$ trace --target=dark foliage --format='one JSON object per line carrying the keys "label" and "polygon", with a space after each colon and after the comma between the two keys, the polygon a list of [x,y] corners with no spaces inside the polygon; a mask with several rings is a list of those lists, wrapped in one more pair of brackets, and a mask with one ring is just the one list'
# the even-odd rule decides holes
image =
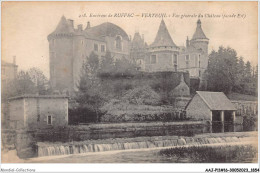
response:
{"label": "dark foliage", "polygon": [[242,94],[246,94],[257,95],[257,75],[258,73],[257,68],[252,67],[249,61],[245,63],[242,56],[239,59],[235,50],[231,48],[225,48],[221,46],[217,52],[213,50],[209,56],[209,62],[207,74],[208,76],[208,89],[211,91],[220,91],[224,92],[228,94],[232,92],[237,92]]}

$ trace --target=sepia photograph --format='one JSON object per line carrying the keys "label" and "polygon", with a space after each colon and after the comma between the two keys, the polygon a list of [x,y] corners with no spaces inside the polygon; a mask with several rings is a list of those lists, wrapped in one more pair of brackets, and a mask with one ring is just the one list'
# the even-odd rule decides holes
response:
{"label": "sepia photograph", "polygon": [[[223,2],[219,1],[201,2],[118,2],[112,1],[88,2],[54,1],[42,2],[30,1],[32,2],[1,1],[1,8],[1,157],[1,163],[152,163],[182,164],[187,163],[259,163],[258,156],[258,2]],[[252,172],[260,172],[258,167]]]}

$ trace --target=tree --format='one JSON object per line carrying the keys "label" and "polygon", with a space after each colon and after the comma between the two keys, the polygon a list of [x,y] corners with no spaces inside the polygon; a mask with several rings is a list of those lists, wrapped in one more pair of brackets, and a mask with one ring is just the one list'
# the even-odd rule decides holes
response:
{"label": "tree", "polygon": [[235,50],[230,48],[225,48],[221,46],[218,51],[219,52],[212,51],[210,55],[209,55],[208,76],[208,84],[209,90],[216,91],[222,91],[226,93],[226,94],[230,93],[237,84],[237,60],[238,62],[237,54]]}
{"label": "tree", "polygon": [[21,95],[28,94],[35,94],[37,93],[37,89],[34,84],[29,75],[28,72],[22,70],[17,74],[17,78],[15,80],[9,81],[6,85],[2,87],[2,100],[3,102],[7,101],[8,98]]}
{"label": "tree", "polygon": [[115,73],[115,65],[113,57],[112,57],[110,52],[108,50],[105,55],[105,56],[102,57],[101,60],[99,73],[103,78],[103,76],[107,76]]}
{"label": "tree", "polygon": [[104,102],[104,98],[102,94],[101,86],[99,77],[98,76],[99,64],[99,60],[97,55],[93,52],[92,52],[83,64],[82,66],[80,79],[79,81],[78,90],[76,98],[76,100],[79,104],[79,109],[83,109],[89,112],[94,112],[96,117],[92,118],[87,117],[88,120],[89,118],[92,122],[94,118],[97,123],[100,119],[100,113],[101,115],[100,109]]}
{"label": "tree", "polygon": [[129,60],[123,56],[121,59],[117,59],[115,63],[115,71],[117,72],[115,72],[117,76],[132,76],[136,74],[137,73],[137,69],[135,63]]}
{"label": "tree", "polygon": [[28,74],[30,77],[30,78],[36,87],[37,88],[37,92],[40,94],[46,94],[47,90],[46,85],[48,82],[47,78],[41,70],[37,68],[33,67],[28,70]]}

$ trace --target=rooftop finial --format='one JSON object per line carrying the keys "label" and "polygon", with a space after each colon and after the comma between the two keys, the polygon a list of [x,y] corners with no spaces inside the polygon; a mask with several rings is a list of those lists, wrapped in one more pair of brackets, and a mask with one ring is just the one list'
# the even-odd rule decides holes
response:
{"label": "rooftop finial", "polygon": [[197,24],[199,26],[201,26],[201,21],[202,20],[198,19]]}
{"label": "rooftop finial", "polygon": [[90,26],[90,22],[88,20],[86,29],[88,29],[92,26]]}

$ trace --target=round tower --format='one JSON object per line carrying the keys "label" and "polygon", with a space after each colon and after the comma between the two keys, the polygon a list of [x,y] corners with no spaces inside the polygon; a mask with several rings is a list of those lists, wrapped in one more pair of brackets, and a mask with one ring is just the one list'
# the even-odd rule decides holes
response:
{"label": "round tower", "polygon": [[73,66],[72,68],[73,62],[73,37],[74,31],[73,20],[67,20],[63,15],[58,25],[55,30],[55,31],[48,35],[49,47],[50,80],[50,85],[53,90],[57,90],[61,92],[72,90],[73,78]]}
{"label": "round tower", "polygon": [[194,46],[196,49],[200,49],[206,54],[208,54],[208,46],[209,40],[204,33],[202,29],[201,22],[199,18],[197,22],[197,27],[195,32],[191,40],[190,41],[190,45]]}

